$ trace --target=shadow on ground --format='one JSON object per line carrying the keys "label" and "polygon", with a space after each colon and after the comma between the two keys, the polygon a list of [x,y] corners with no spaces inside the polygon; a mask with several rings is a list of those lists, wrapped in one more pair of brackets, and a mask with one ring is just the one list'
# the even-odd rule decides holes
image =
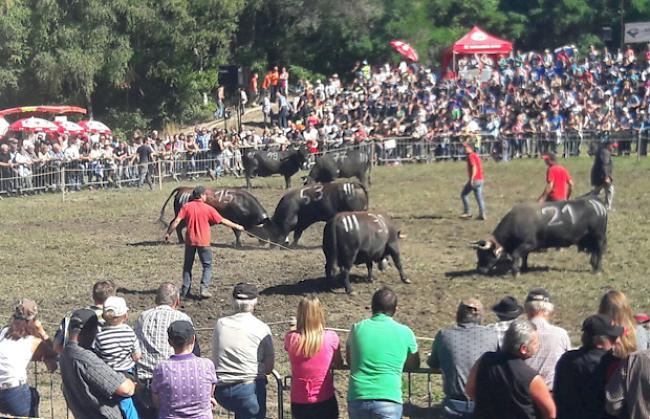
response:
{"label": "shadow on ground", "polygon": [[[343,282],[341,278],[337,278],[335,284],[329,284],[324,277],[307,279],[294,283],[289,283],[272,286],[266,288],[259,293],[262,295],[303,295],[313,293],[341,293],[345,294],[343,287]],[[367,277],[358,275],[350,274],[350,280],[351,284],[367,282]]]}

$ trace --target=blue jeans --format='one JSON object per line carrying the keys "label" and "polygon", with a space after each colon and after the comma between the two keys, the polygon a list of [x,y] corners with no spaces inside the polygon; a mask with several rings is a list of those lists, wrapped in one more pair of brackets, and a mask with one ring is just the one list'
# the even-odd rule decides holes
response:
{"label": "blue jeans", "polygon": [[38,412],[39,396],[37,391],[26,384],[25,384],[9,389],[0,390],[0,412],[16,416],[25,416],[38,417]]}
{"label": "blue jeans", "polygon": [[469,200],[467,196],[473,191],[477,201],[479,208],[479,215],[486,216],[485,205],[483,197],[483,180],[477,180],[471,183],[469,182],[466,183],[461,192],[461,198],[463,205],[464,214],[470,214]]}
{"label": "blue jeans", "polygon": [[217,385],[215,392],[215,398],[221,406],[230,411],[234,412],[235,419],[265,419],[266,415],[266,379],[259,379],[252,383],[246,383],[230,385],[229,386]]}
{"label": "blue jeans", "polygon": [[400,419],[402,416],[403,406],[402,404],[384,400],[357,400],[348,402],[348,411],[349,419]]}
{"label": "blue jeans", "polygon": [[208,288],[212,281],[212,254],[210,246],[203,247],[199,247],[186,244],[185,249],[183,271],[183,279],[182,294],[186,294],[190,290],[192,279],[192,268],[194,263],[195,255],[198,251],[199,258],[201,262],[203,270],[201,281],[201,288]]}

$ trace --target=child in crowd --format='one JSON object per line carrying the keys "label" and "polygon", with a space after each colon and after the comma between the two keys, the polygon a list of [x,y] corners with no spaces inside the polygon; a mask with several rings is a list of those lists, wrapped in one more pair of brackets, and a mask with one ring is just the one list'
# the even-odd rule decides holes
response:
{"label": "child in crowd", "polygon": [[[141,349],[137,338],[132,328],[125,323],[128,317],[128,308],[125,299],[121,297],[111,296],[106,299],[103,309],[103,316],[105,324],[95,338],[94,347],[96,354],[117,372],[125,374],[132,374],[135,363],[141,358]],[[131,398],[125,398],[120,401],[120,407],[126,419],[140,419]]]}

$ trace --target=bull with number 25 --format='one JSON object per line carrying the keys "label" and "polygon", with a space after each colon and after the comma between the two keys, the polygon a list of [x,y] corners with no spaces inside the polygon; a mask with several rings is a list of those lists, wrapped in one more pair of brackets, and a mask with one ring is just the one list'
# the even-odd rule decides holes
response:
{"label": "bull with number 25", "polygon": [[550,248],[561,248],[576,245],[579,251],[585,251],[591,255],[590,261],[593,273],[602,272],[602,259],[607,246],[607,210],[599,200],[592,197],[587,197],[569,201],[548,202],[540,204],[521,204],[514,207],[507,213],[487,239],[470,243],[477,251],[477,268],[481,274],[487,274],[501,258],[508,256],[512,259],[512,274],[517,277],[521,270],[528,270],[528,253]]}

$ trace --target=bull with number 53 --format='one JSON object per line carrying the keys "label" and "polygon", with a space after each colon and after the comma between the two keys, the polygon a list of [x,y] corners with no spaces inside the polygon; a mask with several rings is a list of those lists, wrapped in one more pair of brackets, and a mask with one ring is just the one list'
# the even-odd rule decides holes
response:
{"label": "bull with number 53", "polygon": [[528,253],[549,248],[561,248],[576,245],[579,251],[585,251],[591,255],[590,262],[593,273],[602,272],[602,258],[607,246],[607,209],[598,199],[588,196],[577,200],[515,205],[499,223],[488,239],[472,242],[471,246],[477,249],[478,269],[480,273],[486,274],[494,267],[499,259],[509,256],[512,261],[512,274],[516,276],[522,271],[528,268]]}
{"label": "bull with number 53", "polygon": [[341,211],[359,211],[368,209],[368,193],[364,186],[357,182],[316,183],[300,188],[292,189],[285,194],[278,203],[268,228],[271,241],[279,244],[286,243],[288,234],[293,230],[293,246],[297,245],[303,231],[316,222],[328,220]]}

